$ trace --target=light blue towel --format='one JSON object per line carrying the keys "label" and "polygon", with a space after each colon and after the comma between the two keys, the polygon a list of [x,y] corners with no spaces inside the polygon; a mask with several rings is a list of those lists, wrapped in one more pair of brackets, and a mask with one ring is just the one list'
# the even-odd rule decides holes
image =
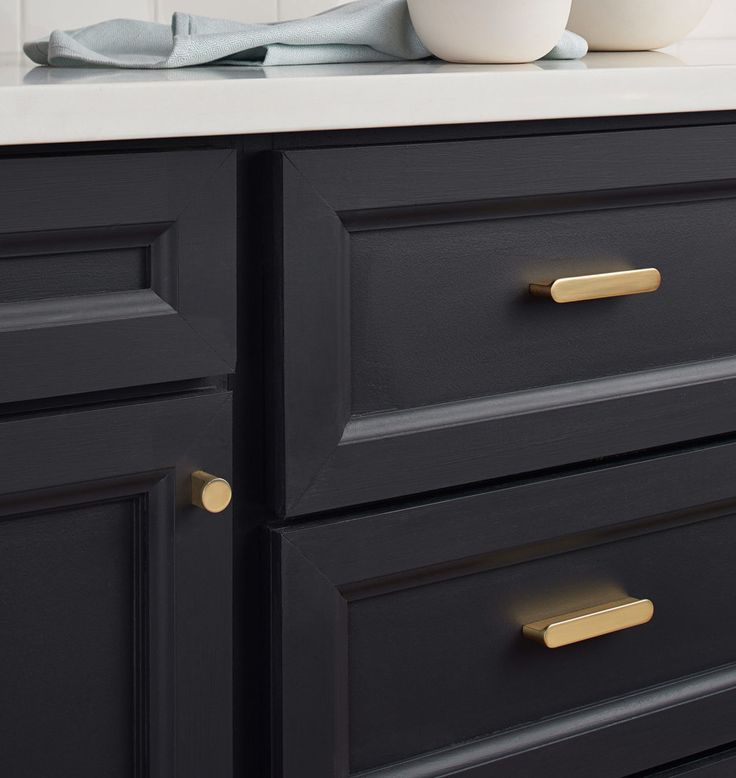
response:
{"label": "light blue towel", "polygon": [[[171,25],[124,19],[111,20],[73,31],[53,31],[48,41],[29,42],[24,45],[25,54],[37,64],[65,67],[104,67],[152,69],[175,68],[208,64],[271,65],[319,64],[422,59],[431,56],[417,36],[411,22],[406,0],[358,0],[309,18],[270,24],[244,23],[175,13]],[[576,59],[588,52],[584,39],[567,31],[558,45],[547,57],[555,59]]]}

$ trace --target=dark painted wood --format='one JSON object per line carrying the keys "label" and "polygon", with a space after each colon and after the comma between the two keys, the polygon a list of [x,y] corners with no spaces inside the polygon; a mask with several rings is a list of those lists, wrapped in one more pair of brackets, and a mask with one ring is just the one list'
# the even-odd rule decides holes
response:
{"label": "dark painted wood", "polygon": [[736,125],[633,131],[623,133],[572,133],[563,137],[550,136],[467,141],[442,144],[399,144],[386,146],[287,151],[286,155],[333,209],[339,212],[355,210],[483,200],[531,195],[547,195],[731,179],[736,177],[736,160],[731,150],[736,139]]}
{"label": "dark painted wood", "polygon": [[263,347],[266,328],[267,278],[274,267],[270,250],[274,212],[271,196],[271,139],[246,138],[239,155],[238,342],[238,363],[240,367],[234,386],[235,399],[233,436],[235,461],[234,486],[236,501],[234,543],[234,686],[235,708],[234,712],[235,776],[268,776],[271,747],[268,679],[271,664],[268,551],[263,541],[262,526],[273,517],[269,510],[265,474],[269,468],[265,454],[266,418],[265,410],[274,390],[264,382],[264,361],[273,359],[273,354],[266,354]]}
{"label": "dark painted wood", "polygon": [[736,772],[736,752],[732,751],[694,760],[680,766],[646,774],[648,778],[731,778]]}
{"label": "dark painted wood", "polygon": [[[309,183],[287,159],[283,159],[283,211],[280,237],[285,261],[281,283],[284,354],[279,356],[278,373],[283,394],[283,429],[285,457],[283,478],[285,491],[295,503],[308,492],[320,467],[330,455],[349,422],[351,409],[350,382],[350,274],[349,239],[339,218],[326,202],[314,195]],[[306,224],[312,224],[309,240],[299,226]],[[287,265],[289,256],[295,260]]]}
{"label": "dark painted wood", "polygon": [[103,253],[83,250],[35,255],[30,263],[27,257],[7,256],[0,258],[0,272],[2,279],[0,286],[0,304],[70,296],[84,296],[94,294],[106,294],[145,289],[150,286],[147,251],[142,247],[109,248]]}
{"label": "dark painted wood", "polygon": [[[729,111],[629,116],[579,118],[536,121],[499,122],[480,124],[423,126],[355,129],[348,131],[340,130],[285,133],[273,136],[275,147],[282,150],[313,148],[377,145],[404,143],[430,143],[444,141],[484,140],[491,138],[525,137],[544,135],[562,135],[571,133],[706,126],[732,124],[736,121],[736,112]],[[168,144],[177,142],[173,138]]]}
{"label": "dark painted wood", "polygon": [[65,507],[0,521],[0,543],[3,572],[0,594],[4,640],[0,658],[0,682],[3,692],[0,720],[3,744],[0,763],[3,775],[36,776],[52,773],[86,776],[110,775],[125,778],[135,775],[138,720],[142,719],[141,696],[135,692],[143,680],[135,677],[138,598],[143,587],[135,571],[137,512],[134,496],[95,505]]}
{"label": "dark painted wood", "polygon": [[[283,355],[283,367],[276,365],[276,387],[284,394],[275,436],[274,504],[284,516],[295,516],[651,448],[734,429],[736,418],[723,400],[732,393],[736,371],[730,325],[725,319],[733,270],[728,260],[734,211],[736,160],[728,150],[736,136],[733,125],[433,143],[285,151],[279,158],[280,216],[276,250],[282,269],[274,337]],[[530,281],[653,265],[660,267],[665,280],[658,294],[561,306],[528,297]]]}
{"label": "dark painted wood", "polygon": [[[273,531],[276,660],[274,685],[280,713],[280,777],[318,778],[379,770],[375,775],[424,777],[456,774],[504,776],[537,774],[531,766],[545,764],[547,775],[588,776],[597,759],[599,776],[617,778],[732,741],[736,693],[736,671],[730,666],[736,646],[736,632],[718,615],[734,609],[729,558],[736,531],[736,496],[730,475],[736,462],[736,444],[730,443],[559,476],[471,495]],[[552,652],[520,638],[523,623],[615,599],[625,595],[653,598],[656,619],[644,627]]]}
{"label": "dark painted wood", "polygon": [[[352,276],[351,321],[352,413],[356,415],[404,411],[468,399],[505,394],[735,355],[731,328],[721,325],[723,311],[728,309],[730,278],[736,279],[723,242],[736,241],[736,199],[722,201],[603,210],[533,216],[490,218],[480,222],[371,231],[351,235]],[[526,289],[530,281],[652,266],[659,267],[665,283],[657,294],[561,306],[531,298]],[[736,198],[735,186],[728,194]]]}
{"label": "dark painted wood", "polygon": [[0,280],[5,291],[0,297],[0,360],[4,366],[0,403],[230,373],[235,365],[235,258],[236,174],[234,152],[223,150],[66,156],[0,160]]}
{"label": "dark painted wood", "polygon": [[[622,469],[639,511],[598,482],[602,498],[570,518],[562,507],[578,482],[545,480],[523,494],[561,503],[533,520],[513,507],[518,497],[486,504],[480,491],[452,503],[465,531],[449,534],[446,500],[389,506],[347,522],[309,525],[300,538],[274,544],[274,583],[286,591],[281,616],[306,634],[299,654],[276,620],[273,648],[268,645],[268,592],[258,528],[273,518],[264,482],[267,469],[281,500],[285,473],[295,486],[296,514],[411,494],[727,432],[735,428],[731,355],[651,374],[642,381],[623,375],[603,391],[593,382],[526,398],[509,407],[488,395],[417,412],[410,393],[404,411],[379,408],[380,385],[368,386],[369,360],[348,340],[353,288],[366,283],[367,265],[355,267],[353,251],[359,241],[368,260],[403,232],[448,234],[458,222],[479,237],[492,210],[494,229],[512,221],[570,223],[583,206],[599,220],[622,218],[625,204],[648,210],[727,209],[731,189],[728,145],[734,113],[395,129],[234,138],[170,139],[1,149],[4,188],[29,180],[33,185],[5,196],[0,241],[0,357],[26,379],[3,383],[0,451],[11,450],[13,494],[0,534],[21,528],[10,575],[23,563],[39,590],[62,565],[77,571],[90,558],[87,599],[79,575],[61,580],[53,597],[38,594],[38,619],[54,637],[71,623],[88,638],[82,645],[73,634],[67,646],[91,677],[61,677],[50,663],[36,671],[59,701],[42,715],[69,717],[63,724],[38,717],[33,740],[61,748],[97,724],[100,736],[74,774],[108,774],[151,775],[230,775],[225,739],[235,737],[236,775],[327,777],[350,759],[350,651],[345,639],[354,605],[377,608],[415,590],[450,591],[463,564],[472,578],[501,575],[513,565],[554,564],[559,555],[607,554],[606,548],[722,521],[732,466],[717,453],[693,470],[669,460],[672,476],[664,486],[656,468],[637,471],[662,487],[650,503]],[[558,772],[572,778],[628,774],[682,757],[733,739],[735,673],[726,667],[489,738],[428,754],[376,774],[403,776],[462,774],[507,778]],[[523,201],[506,199],[510,186],[485,170],[471,170],[479,147],[502,140],[511,157],[527,138],[540,150],[560,139],[589,160],[594,141],[578,144],[583,135],[618,136],[619,172],[608,162],[597,177],[564,174],[559,193],[530,188]],[[176,484],[198,458],[206,445],[227,447],[233,429],[236,437],[235,671],[232,685],[225,624],[230,612],[226,580],[231,572],[210,522],[193,521]],[[376,174],[365,148],[430,175],[448,143],[458,150],[474,190],[504,184],[499,196],[448,204],[448,186],[412,188],[404,171],[389,172],[391,207],[362,186]],[[231,374],[234,366],[234,149],[238,149],[239,334],[235,424],[206,421],[208,398],[171,395],[188,387],[205,395],[203,376]],[[277,669],[273,697],[291,707],[300,688],[311,698],[284,727],[274,721],[274,770],[265,765],[270,731],[265,698],[269,663]],[[662,151],[651,144],[641,165],[630,160],[656,130],[678,127],[691,139],[668,157],[684,175],[660,180]],[[319,165],[303,170],[293,161],[310,146],[330,152],[330,169],[347,200],[339,207],[318,191]],[[292,394],[292,412],[310,415],[303,427],[284,425],[282,387],[311,367],[303,397]],[[649,182],[636,190],[575,192],[576,181],[599,186],[618,174]],[[135,632],[114,606],[120,598],[150,615],[151,634]],[[103,730],[129,703],[138,712],[149,689],[149,724],[131,716],[114,729]],[[94,721],[62,694],[71,682],[101,712]],[[286,150],[290,158],[272,196],[271,148]],[[295,272],[281,274],[281,250],[310,260]],[[143,586],[140,561],[147,554],[162,575]],[[148,671],[119,672],[149,645]],[[214,698],[227,687],[236,695],[235,715]],[[289,359],[283,362],[282,327],[306,334],[288,341]],[[495,510],[510,517],[503,531],[489,532]],[[723,157],[719,169],[709,168],[707,143]],[[352,390],[362,396],[368,415],[355,416]],[[350,151],[360,177],[352,177],[339,151]],[[644,517],[658,510],[666,517],[657,532]],[[185,696],[172,725],[171,691]],[[712,343],[728,343],[726,325],[710,333]],[[441,392],[448,388],[437,381],[407,390]],[[627,517],[625,528],[606,530],[614,513]],[[198,276],[188,275],[186,256],[196,251]],[[182,272],[191,295],[182,299],[175,273]],[[548,191],[560,162],[546,160]],[[16,676],[6,685],[18,695],[27,679]],[[59,553],[36,554],[49,537]],[[696,335],[669,348],[696,348]],[[3,351],[4,338],[17,337],[18,349]],[[502,561],[489,569],[484,546]],[[174,554],[176,573],[167,575],[166,555]],[[139,531],[146,523],[160,530],[156,538]],[[12,615],[36,627],[32,612]],[[494,382],[520,378],[495,370]],[[281,735],[300,747],[283,752]],[[53,608],[61,600],[76,602],[76,609]],[[177,499],[176,526],[155,517],[171,517]],[[301,456],[285,462],[286,445]],[[526,542],[540,551],[526,558]],[[212,287],[227,278],[223,295]],[[52,644],[34,647],[47,657]],[[141,746],[148,726],[149,754]]]}
{"label": "dark painted wood", "polygon": [[4,490],[0,497],[0,621],[4,638],[0,643],[0,683],[2,687],[0,773],[17,778],[38,778],[50,775],[193,778],[205,775],[230,776],[232,769],[232,637],[231,512],[213,516],[191,506],[188,479],[194,469],[207,469],[231,478],[231,397],[225,392],[6,418],[0,422],[0,456],[4,470]]}
{"label": "dark painted wood", "polygon": [[435,753],[426,757],[362,774],[371,778],[436,778],[459,775],[465,778],[516,778],[541,774],[562,778],[622,778],[634,766],[660,763],[686,750],[680,737],[686,737],[687,745],[694,748],[733,737],[733,718],[736,713],[736,673],[733,666],[693,677],[624,698],[618,702],[609,702],[514,731]]}

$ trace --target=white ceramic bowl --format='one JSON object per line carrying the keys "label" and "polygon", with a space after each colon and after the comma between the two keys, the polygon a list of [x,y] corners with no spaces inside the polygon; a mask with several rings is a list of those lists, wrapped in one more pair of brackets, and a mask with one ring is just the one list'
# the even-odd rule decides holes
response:
{"label": "white ceramic bowl", "polygon": [[569,24],[570,29],[587,39],[591,51],[628,51],[658,49],[673,43],[683,38],[696,27],[712,4],[712,0],[573,0]]}
{"label": "white ceramic bowl", "polygon": [[547,54],[558,42],[566,26],[572,0],[408,0],[411,18],[417,33],[424,44],[433,54],[444,60],[461,63],[522,63],[534,61]]}

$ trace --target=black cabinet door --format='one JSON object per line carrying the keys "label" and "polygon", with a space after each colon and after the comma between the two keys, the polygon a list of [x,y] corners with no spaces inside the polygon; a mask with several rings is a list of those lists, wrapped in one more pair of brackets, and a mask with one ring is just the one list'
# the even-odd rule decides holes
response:
{"label": "black cabinet door", "polygon": [[231,773],[231,510],[212,515],[191,505],[190,473],[202,469],[230,478],[230,394],[214,392],[206,394],[0,420],[0,459],[4,476],[0,501],[0,775],[15,778],[73,777],[78,778],[227,778]]}

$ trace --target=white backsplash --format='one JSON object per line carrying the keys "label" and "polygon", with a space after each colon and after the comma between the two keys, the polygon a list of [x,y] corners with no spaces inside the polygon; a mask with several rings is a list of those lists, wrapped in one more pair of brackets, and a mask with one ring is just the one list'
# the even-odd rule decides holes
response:
{"label": "white backsplash", "polygon": [[[340,3],[333,0],[0,0],[0,51],[15,51],[23,40],[44,36],[52,29],[78,27],[108,18],[127,17],[168,21],[173,11],[177,10],[210,16],[217,16],[248,21],[270,21],[314,14]],[[715,0],[713,8],[693,36],[709,38],[736,37],[736,0]]]}

